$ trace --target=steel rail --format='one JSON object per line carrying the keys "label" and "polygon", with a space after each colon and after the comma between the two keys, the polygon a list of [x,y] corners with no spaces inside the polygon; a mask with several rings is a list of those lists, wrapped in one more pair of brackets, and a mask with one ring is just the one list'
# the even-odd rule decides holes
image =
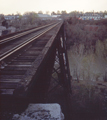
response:
{"label": "steel rail", "polygon": [[35,31],[42,29],[51,25],[55,23],[52,23],[50,24],[36,28],[33,29],[22,33],[20,33],[16,35],[6,38],[2,40],[0,40],[0,44],[2,44],[6,42],[10,41],[23,36]]}
{"label": "steel rail", "polygon": [[50,27],[45,30],[44,30],[38,34],[27,40],[20,44],[8,51],[0,55],[0,61],[4,60],[6,58],[17,51],[30,43],[44,34],[59,24],[59,23],[56,24]]}

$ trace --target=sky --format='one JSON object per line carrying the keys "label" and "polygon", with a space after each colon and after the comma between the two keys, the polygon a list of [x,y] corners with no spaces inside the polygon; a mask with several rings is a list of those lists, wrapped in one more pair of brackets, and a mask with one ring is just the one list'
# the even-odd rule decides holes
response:
{"label": "sky", "polygon": [[4,15],[10,14],[14,14],[19,13],[24,14],[22,13],[28,12],[35,11],[33,12],[43,11],[43,13],[46,13],[46,11],[50,11],[50,13],[53,11],[57,12],[59,9],[59,11],[66,10],[68,13],[72,11],[81,11],[83,12],[92,11],[94,10],[96,12],[103,11],[107,10],[107,0],[0,0],[0,14],[6,14]]}

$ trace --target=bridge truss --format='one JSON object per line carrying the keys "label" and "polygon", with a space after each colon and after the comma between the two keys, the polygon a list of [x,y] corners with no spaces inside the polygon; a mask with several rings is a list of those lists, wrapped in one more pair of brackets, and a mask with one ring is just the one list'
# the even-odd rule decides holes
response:
{"label": "bridge truss", "polygon": [[[38,74],[38,81],[33,90],[35,96],[35,92],[34,91],[36,91],[36,95],[35,99],[39,102],[50,102],[50,98],[54,99],[52,95],[55,91],[58,92],[57,89],[61,89],[63,92],[64,96],[64,100],[66,103],[66,109],[67,117],[66,115],[67,120],[69,120],[70,116],[71,108],[71,79],[69,67],[67,52],[66,43],[66,35],[64,31],[64,24],[63,24],[54,39],[52,38],[51,42],[48,43],[49,46],[51,46],[49,51],[43,64],[42,67],[40,74]],[[54,100],[51,100],[51,102],[54,102]],[[38,97],[38,101],[37,99]]]}

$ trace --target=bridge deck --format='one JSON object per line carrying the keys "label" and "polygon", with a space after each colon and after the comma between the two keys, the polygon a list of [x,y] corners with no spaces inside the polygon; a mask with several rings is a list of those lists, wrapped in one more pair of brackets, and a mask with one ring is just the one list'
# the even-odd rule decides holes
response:
{"label": "bridge deck", "polygon": [[42,70],[44,66],[42,65],[46,62],[48,55],[52,50],[53,43],[58,32],[62,24],[60,24],[53,29],[48,32],[37,39],[31,44],[26,47],[26,48],[13,58],[8,60],[8,64],[3,68],[0,71],[0,93],[1,95],[5,95],[26,96],[31,88],[32,88],[32,85],[36,84],[37,81],[38,83],[38,75],[41,75],[42,77],[41,70]]}

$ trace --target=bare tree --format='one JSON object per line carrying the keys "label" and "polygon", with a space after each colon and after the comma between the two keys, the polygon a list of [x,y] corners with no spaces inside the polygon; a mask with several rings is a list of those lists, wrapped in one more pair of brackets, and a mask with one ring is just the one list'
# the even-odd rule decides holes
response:
{"label": "bare tree", "polygon": [[49,11],[46,11],[46,14],[49,14]]}
{"label": "bare tree", "polygon": [[3,21],[4,19],[4,15],[2,14],[0,14],[0,21]]}
{"label": "bare tree", "polygon": [[63,15],[67,14],[66,10],[62,11],[61,12],[62,16]]}
{"label": "bare tree", "polygon": [[43,12],[42,11],[38,11],[38,14],[43,14]]}
{"label": "bare tree", "polygon": [[62,13],[58,10],[57,13],[59,15]]}
{"label": "bare tree", "polygon": [[56,15],[56,13],[54,11],[50,14],[52,15]]}
{"label": "bare tree", "polygon": [[33,12],[28,12],[24,13],[24,16],[26,16],[28,21],[30,24],[34,24],[35,22],[38,18],[38,17],[37,13]]}

